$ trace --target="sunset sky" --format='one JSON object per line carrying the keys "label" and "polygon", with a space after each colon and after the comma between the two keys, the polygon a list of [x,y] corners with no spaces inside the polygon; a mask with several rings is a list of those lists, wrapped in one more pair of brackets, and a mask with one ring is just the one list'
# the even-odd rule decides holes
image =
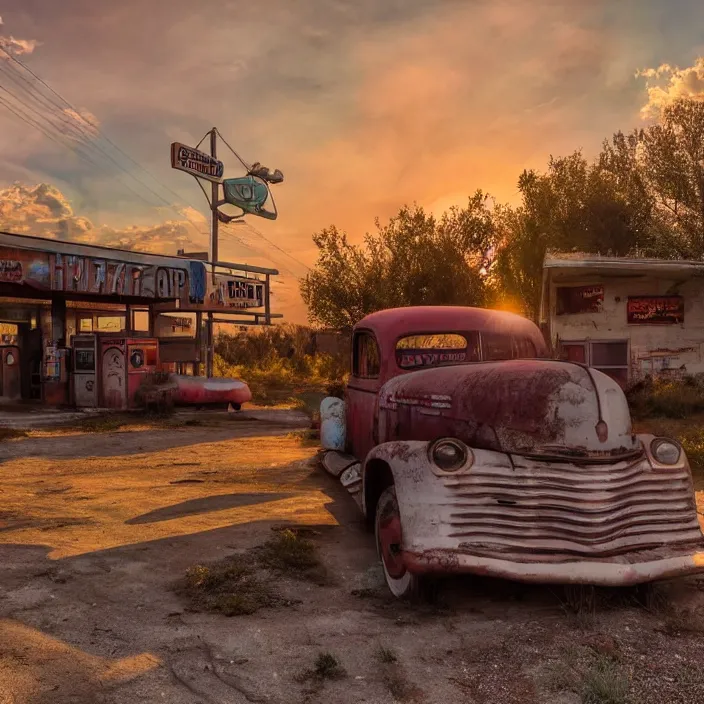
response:
{"label": "sunset sky", "polygon": [[[243,225],[224,228],[221,258],[276,266],[282,270],[276,307],[298,322],[306,316],[295,295],[295,281],[316,259],[310,234],[334,222],[357,241],[374,226],[375,215],[385,219],[413,200],[439,213],[480,187],[504,202],[515,198],[517,176],[523,168],[543,167],[549,157],[581,148],[589,156],[611,132],[642,124],[661,104],[676,95],[704,95],[704,3],[698,0],[270,0],[266,2],[173,0],[5,0],[1,9],[0,44],[55,90],[58,97],[0,51],[0,227],[28,233],[175,253],[178,247],[206,249],[205,199],[192,178],[169,167],[169,143],[177,140],[194,146],[214,124],[243,158],[283,170],[286,181],[273,189],[280,215],[276,223],[251,217],[251,224],[295,260],[268,246],[254,230]],[[80,150],[91,163],[79,159],[67,134],[83,134]],[[224,159],[231,175],[240,175],[235,158]]]}

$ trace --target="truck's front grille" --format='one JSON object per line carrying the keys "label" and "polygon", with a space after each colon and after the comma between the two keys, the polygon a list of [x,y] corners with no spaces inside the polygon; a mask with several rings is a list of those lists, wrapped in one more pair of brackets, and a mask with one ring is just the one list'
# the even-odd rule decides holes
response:
{"label": "truck's front grille", "polygon": [[609,465],[580,465],[569,463],[544,463],[516,457],[513,469],[506,467],[473,467],[468,474],[443,479],[450,494],[450,536],[460,540],[462,547],[477,552],[507,552],[514,556],[535,555],[610,557],[625,552],[694,541],[701,539],[690,475],[686,469],[652,471],[646,459]]}

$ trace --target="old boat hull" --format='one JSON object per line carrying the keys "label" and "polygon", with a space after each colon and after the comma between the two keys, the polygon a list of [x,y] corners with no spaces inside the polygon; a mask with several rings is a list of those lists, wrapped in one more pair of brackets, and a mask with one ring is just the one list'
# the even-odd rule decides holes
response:
{"label": "old boat hull", "polygon": [[238,407],[252,399],[251,392],[246,383],[238,379],[194,377],[182,375],[171,375],[170,380],[173,385],[173,400],[176,405],[210,405],[231,404]]}

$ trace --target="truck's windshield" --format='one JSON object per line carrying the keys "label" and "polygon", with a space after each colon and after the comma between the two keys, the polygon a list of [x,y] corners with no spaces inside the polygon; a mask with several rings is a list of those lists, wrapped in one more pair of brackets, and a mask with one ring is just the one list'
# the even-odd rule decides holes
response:
{"label": "truck's windshield", "polygon": [[398,366],[404,369],[464,364],[473,362],[505,360],[536,357],[536,348],[530,339],[502,333],[492,333],[472,331],[466,332],[415,334],[404,336],[396,342],[396,359]]}

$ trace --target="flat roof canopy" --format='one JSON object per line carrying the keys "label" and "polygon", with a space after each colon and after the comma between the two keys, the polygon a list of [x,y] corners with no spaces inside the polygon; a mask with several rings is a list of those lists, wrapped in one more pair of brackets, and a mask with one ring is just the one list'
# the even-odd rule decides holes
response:
{"label": "flat roof canopy", "polygon": [[640,258],[612,257],[579,253],[557,253],[545,255],[544,269],[548,270],[553,280],[584,278],[595,275],[602,277],[637,278],[642,277],[665,278],[685,278],[704,276],[704,262],[687,260],[671,260]]}
{"label": "flat roof canopy", "polygon": [[171,310],[234,313],[244,309],[266,308],[269,319],[269,276],[278,274],[277,270],[226,262],[210,263],[184,257],[155,254],[0,232],[0,296],[49,299],[68,299],[90,301],[107,301],[140,305],[159,304]]}

